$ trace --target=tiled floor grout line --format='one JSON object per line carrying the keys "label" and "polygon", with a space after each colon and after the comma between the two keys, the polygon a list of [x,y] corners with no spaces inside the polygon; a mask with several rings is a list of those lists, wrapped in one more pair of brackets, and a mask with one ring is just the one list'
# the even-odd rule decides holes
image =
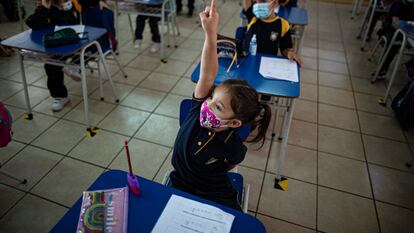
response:
{"label": "tiled floor grout line", "polygon": [[[381,227],[378,210],[377,205],[375,199],[375,191],[374,193],[373,183],[368,163],[367,155],[366,154],[366,150],[362,133],[362,129],[360,119],[360,115],[358,111],[356,112],[357,116],[358,126],[361,133],[359,134],[361,139],[363,152],[365,160],[365,165],[367,172],[368,177],[372,196],[372,202],[374,206],[375,213],[379,232],[380,233],[382,232]],[[351,86],[353,94],[354,102],[355,103],[356,103],[356,99],[353,86],[352,79],[351,80]],[[342,38],[343,38],[343,34],[341,22],[340,23],[339,27],[341,34]],[[335,4],[335,9],[337,14],[339,14],[339,10],[338,9],[337,4]],[[346,66],[348,72],[351,73],[350,70],[348,62],[347,61]],[[344,42],[342,42],[345,49],[346,49],[346,46]],[[347,53],[345,53],[346,60],[348,61],[347,57]]]}
{"label": "tiled floor grout line", "polygon": [[315,231],[317,231],[317,229],[306,226],[293,222],[280,218],[269,215],[259,212],[256,213],[273,219],[274,219],[284,222],[294,225],[304,228]]}
{"label": "tiled floor grout line", "polygon": [[316,92],[316,97],[317,101],[316,108],[316,124],[317,122],[316,131],[316,195],[315,224],[315,228],[317,232],[319,228],[319,223],[320,219],[318,218],[319,212],[319,25],[319,1],[317,1],[316,6],[317,4],[316,11],[316,26],[317,30],[316,32],[316,36],[318,40],[316,40],[316,65],[317,63],[316,80],[317,85]]}

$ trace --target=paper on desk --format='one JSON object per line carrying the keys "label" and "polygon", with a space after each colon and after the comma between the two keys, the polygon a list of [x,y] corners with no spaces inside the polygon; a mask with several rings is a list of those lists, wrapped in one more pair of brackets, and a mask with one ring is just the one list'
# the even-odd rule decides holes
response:
{"label": "paper on desk", "polygon": [[266,78],[273,79],[277,79],[295,82],[298,82],[298,71],[297,64],[296,62],[281,58],[261,57],[260,67],[259,69],[259,73]]}
{"label": "paper on desk", "polygon": [[219,208],[205,204],[182,197],[176,195],[172,195],[151,233],[192,233],[196,232],[201,233],[229,233],[234,219],[234,216],[219,209]]}
{"label": "paper on desk", "polygon": [[85,30],[85,25],[68,25],[66,26],[55,26],[54,31],[56,31],[67,28],[70,28],[76,31],[76,33],[83,33]]}

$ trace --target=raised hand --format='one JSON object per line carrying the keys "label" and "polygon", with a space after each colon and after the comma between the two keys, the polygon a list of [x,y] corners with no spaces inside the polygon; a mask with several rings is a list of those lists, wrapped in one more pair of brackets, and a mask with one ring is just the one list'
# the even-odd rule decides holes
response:
{"label": "raised hand", "polygon": [[211,5],[206,7],[204,11],[199,14],[203,30],[204,30],[207,35],[212,35],[216,36],[217,34],[218,23],[219,17],[218,13],[216,11],[216,0],[212,0]]}

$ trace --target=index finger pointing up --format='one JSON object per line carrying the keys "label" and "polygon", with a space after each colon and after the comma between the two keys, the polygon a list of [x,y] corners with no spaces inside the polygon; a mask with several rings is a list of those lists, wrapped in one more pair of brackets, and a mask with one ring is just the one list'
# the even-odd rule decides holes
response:
{"label": "index finger pointing up", "polygon": [[210,11],[209,15],[215,14],[216,12],[216,0],[212,0],[211,2]]}

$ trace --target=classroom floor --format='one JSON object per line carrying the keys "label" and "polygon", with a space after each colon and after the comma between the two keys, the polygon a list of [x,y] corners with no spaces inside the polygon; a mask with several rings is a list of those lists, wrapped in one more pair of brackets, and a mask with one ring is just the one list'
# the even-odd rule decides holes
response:
{"label": "classroom floor", "polygon": [[[284,192],[273,188],[275,153],[279,143],[275,142],[269,151],[270,138],[261,151],[249,151],[245,160],[239,167],[239,171],[251,185],[249,205],[250,214],[257,216],[266,226],[268,232],[412,232],[414,215],[414,170],[406,168],[404,164],[411,159],[414,148],[414,130],[402,132],[390,109],[379,106],[376,99],[385,91],[385,83],[370,84],[369,77],[374,65],[367,62],[368,55],[359,51],[360,41],[355,39],[360,21],[350,21],[349,5],[345,5],[307,0],[310,23],[307,28],[303,51],[305,64],[301,71],[301,95],[296,104],[283,173],[289,178],[289,190]],[[120,104],[114,104],[108,83],[105,83],[106,102],[100,102],[96,73],[90,75],[88,82],[91,118],[93,123],[103,129],[93,138],[85,136],[85,132],[80,83],[66,78],[72,102],[60,113],[52,113],[43,65],[26,63],[26,69],[34,115],[33,122],[22,119],[25,108],[19,67],[16,56],[0,59],[0,100],[5,102],[14,115],[14,141],[6,148],[0,149],[0,162],[4,164],[3,169],[28,179],[28,183],[24,186],[0,174],[0,233],[33,232],[48,232],[87,187],[106,169],[126,169],[127,165],[122,147],[124,139],[129,139],[135,171],[141,176],[160,182],[170,166],[171,151],[178,128],[178,108],[180,100],[190,97],[194,87],[189,77],[199,59],[204,35],[196,23],[197,18],[179,17],[181,35],[178,49],[168,49],[168,64],[160,64],[158,57],[149,53],[150,37],[148,26],[145,35],[145,49],[138,51],[133,48],[126,18],[124,14],[120,20],[120,59],[129,77],[125,80],[112,62],[110,68],[115,77],[116,88],[121,98]],[[227,0],[225,4],[219,1],[220,33],[231,36],[240,22],[238,1]],[[18,23],[1,22],[1,35],[12,35],[19,31]],[[392,92],[394,96],[404,83],[402,76]]]}

